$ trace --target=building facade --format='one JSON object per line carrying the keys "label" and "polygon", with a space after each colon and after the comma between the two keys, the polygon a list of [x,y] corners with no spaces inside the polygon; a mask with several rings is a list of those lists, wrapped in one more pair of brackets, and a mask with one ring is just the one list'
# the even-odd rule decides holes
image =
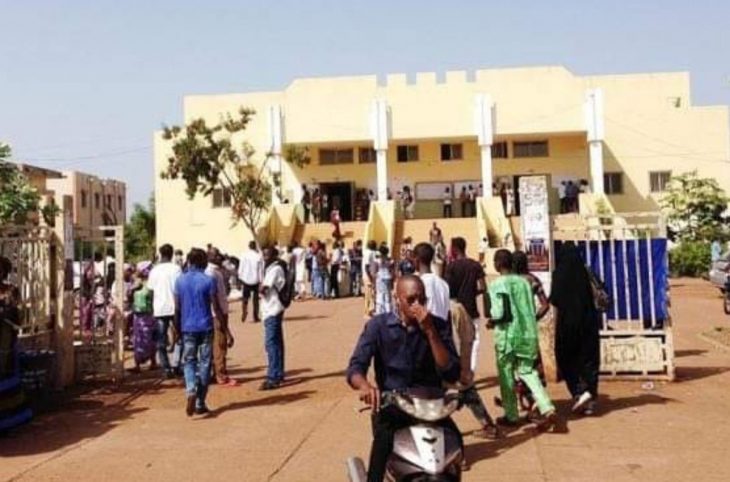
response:
{"label": "building facade", "polygon": [[61,178],[48,179],[46,183],[48,190],[53,191],[56,197],[71,196],[73,208],[73,222],[75,229],[88,230],[102,226],[123,225],[126,221],[126,184],[120,181],[109,179],[103,179],[93,175],[74,171],[64,171]]}
{"label": "building facade", "polygon": [[[356,218],[356,192],[370,189],[380,201],[408,186],[415,193],[417,218],[439,217],[446,187],[454,196],[454,210],[458,212],[458,198],[463,187],[480,188],[485,199],[505,186],[516,188],[520,176],[542,174],[550,178],[552,214],[559,212],[558,189],[563,181],[586,182],[618,212],[654,210],[670,176],[695,169],[703,176],[715,178],[730,193],[730,132],[727,106],[692,106],[690,79],[687,72],[616,75],[579,76],[560,66],[543,67],[479,70],[475,72],[417,73],[414,77],[397,73],[380,79],[376,76],[296,79],[283,91],[219,95],[193,95],[184,98],[184,122],[199,118],[215,124],[226,113],[234,114],[241,107],[253,108],[257,113],[242,137],[256,149],[252,163],[268,162],[269,172],[281,172],[282,198],[293,204],[300,202],[303,185],[320,188],[339,204],[345,221]],[[169,146],[158,133],[155,137],[155,163],[158,242],[170,242],[184,249],[211,242],[229,250],[240,250],[249,236],[243,226],[232,226],[225,193],[187,200],[181,181],[161,180],[159,175],[168,163]],[[301,169],[281,160],[288,144],[307,149],[312,162]]]}

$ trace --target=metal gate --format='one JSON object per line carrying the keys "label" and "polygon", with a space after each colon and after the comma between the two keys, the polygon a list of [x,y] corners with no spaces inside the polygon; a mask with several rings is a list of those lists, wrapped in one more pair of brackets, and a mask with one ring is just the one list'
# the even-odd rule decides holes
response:
{"label": "metal gate", "polygon": [[674,354],[671,319],[669,308],[668,255],[665,220],[660,213],[629,213],[581,216],[582,222],[571,226],[554,227],[553,233],[557,263],[561,244],[571,241],[578,246],[588,267],[604,282],[612,300],[611,306],[602,315],[601,346],[601,374],[615,378],[629,378],[674,379]]}
{"label": "metal gate", "polygon": [[104,226],[94,229],[75,229],[74,234],[74,242],[71,280],[74,293],[74,346],[76,379],[82,379],[88,377],[110,377],[118,381],[123,378],[124,370],[124,284],[123,273],[124,267],[123,226]]}

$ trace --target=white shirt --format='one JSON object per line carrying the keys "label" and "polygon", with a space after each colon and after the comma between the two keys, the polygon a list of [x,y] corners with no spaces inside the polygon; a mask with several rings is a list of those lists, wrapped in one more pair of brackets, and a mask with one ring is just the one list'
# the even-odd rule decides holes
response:
{"label": "white shirt", "polygon": [[335,248],[332,253],[331,264],[342,264],[344,257],[344,250],[341,248]]}
{"label": "white shirt", "polygon": [[154,266],[150,272],[147,284],[148,288],[153,291],[153,313],[154,317],[173,316],[175,313],[174,290],[175,283],[177,279],[181,274],[181,269],[176,263],[170,262],[163,262]]}
{"label": "white shirt", "polygon": [[250,249],[242,254],[240,258],[239,270],[238,274],[240,279],[244,284],[251,285],[255,285],[260,283],[264,277],[263,272],[264,265],[262,256],[258,251],[250,250]]}
{"label": "white shirt", "polygon": [[361,268],[361,271],[365,277],[369,271],[370,266],[373,261],[375,257],[375,251],[371,250],[367,248],[363,248],[363,256]]}
{"label": "white shirt", "polygon": [[284,311],[284,307],[279,298],[278,292],[284,288],[286,283],[284,272],[280,265],[275,262],[266,269],[263,282],[263,286],[269,288],[263,297],[263,301],[261,307],[262,315],[263,319],[278,315]]}
{"label": "white shirt", "polygon": [[443,204],[446,205],[451,205],[452,203],[452,197],[451,193],[444,192],[443,197]]}
{"label": "white shirt", "polygon": [[420,275],[424,284],[427,301],[427,310],[432,314],[444,320],[448,320],[448,316],[450,308],[450,293],[448,283],[434,273],[428,273]]}
{"label": "white shirt", "polygon": [[216,283],[216,296],[223,314],[229,314],[229,308],[224,277],[221,269],[214,264],[208,262],[208,266],[206,267],[205,274],[213,278]]}
{"label": "white shirt", "polygon": [[478,253],[481,254],[485,254],[488,248],[488,242],[484,241],[486,240],[480,240],[478,246]]}
{"label": "white shirt", "polygon": [[562,183],[558,185],[558,195],[560,199],[562,199],[566,197],[566,186]]}

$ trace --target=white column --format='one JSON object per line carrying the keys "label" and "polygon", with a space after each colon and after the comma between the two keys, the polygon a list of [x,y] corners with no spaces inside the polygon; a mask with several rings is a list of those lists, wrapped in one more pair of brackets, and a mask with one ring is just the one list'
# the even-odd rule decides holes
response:
{"label": "white column", "polygon": [[[272,193],[272,204],[275,205],[281,204],[281,198],[283,194],[283,171],[282,166],[283,160],[282,151],[283,141],[282,114],[280,105],[273,105],[269,107],[269,124],[270,152],[271,158],[269,166],[269,170],[272,175],[279,175],[280,187],[273,186]],[[298,200],[289,200],[292,202],[298,202]]]}
{"label": "white column", "polygon": [[591,185],[593,193],[604,193],[604,177],[603,154],[604,128],[603,105],[603,93],[601,89],[589,89],[586,93],[585,108],[584,110],[587,134],[587,141],[589,145],[589,157],[590,167]]}
{"label": "white column", "polygon": [[481,173],[483,189],[483,197],[490,198],[492,195],[493,173],[491,148],[493,143],[494,131],[494,124],[493,120],[494,108],[494,104],[490,96],[486,94],[478,94],[475,99],[474,116],[475,129],[481,154]]}
{"label": "white column", "polygon": [[377,197],[378,201],[383,201],[387,200],[387,156],[388,142],[390,131],[390,122],[387,101],[384,99],[373,100],[370,113],[370,133],[373,140],[373,146],[376,153],[377,189]]}

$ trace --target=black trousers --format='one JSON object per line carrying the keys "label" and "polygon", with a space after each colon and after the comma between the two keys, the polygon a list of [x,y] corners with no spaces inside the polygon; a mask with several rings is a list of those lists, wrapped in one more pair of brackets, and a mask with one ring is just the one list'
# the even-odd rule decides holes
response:
{"label": "black trousers", "polygon": [[259,308],[259,284],[249,285],[244,283],[243,286],[242,309],[242,319],[245,319],[247,315],[247,307],[249,298],[253,298],[253,319],[256,321],[260,321]]}
{"label": "black trousers", "polygon": [[598,333],[593,333],[572,343],[567,343],[559,338],[556,343],[556,354],[559,370],[572,396],[576,397],[587,391],[595,398],[598,394],[598,386],[600,362],[600,345]]}
{"label": "black trousers", "polygon": [[443,207],[443,217],[446,218],[451,218],[452,216],[452,205],[450,204],[444,204]]}
{"label": "black trousers", "polygon": [[[418,423],[416,420],[392,406],[383,409],[372,416],[372,421],[373,439],[368,467],[368,482],[382,482],[384,479],[388,459],[393,449],[394,438],[396,431]],[[460,431],[451,418],[447,418],[438,422],[439,426],[451,430],[459,436],[460,441],[463,447],[463,442]]]}
{"label": "black trousers", "polygon": [[332,293],[334,298],[339,298],[339,284],[337,280],[337,276],[340,268],[340,264],[332,264],[330,268],[330,285]]}

